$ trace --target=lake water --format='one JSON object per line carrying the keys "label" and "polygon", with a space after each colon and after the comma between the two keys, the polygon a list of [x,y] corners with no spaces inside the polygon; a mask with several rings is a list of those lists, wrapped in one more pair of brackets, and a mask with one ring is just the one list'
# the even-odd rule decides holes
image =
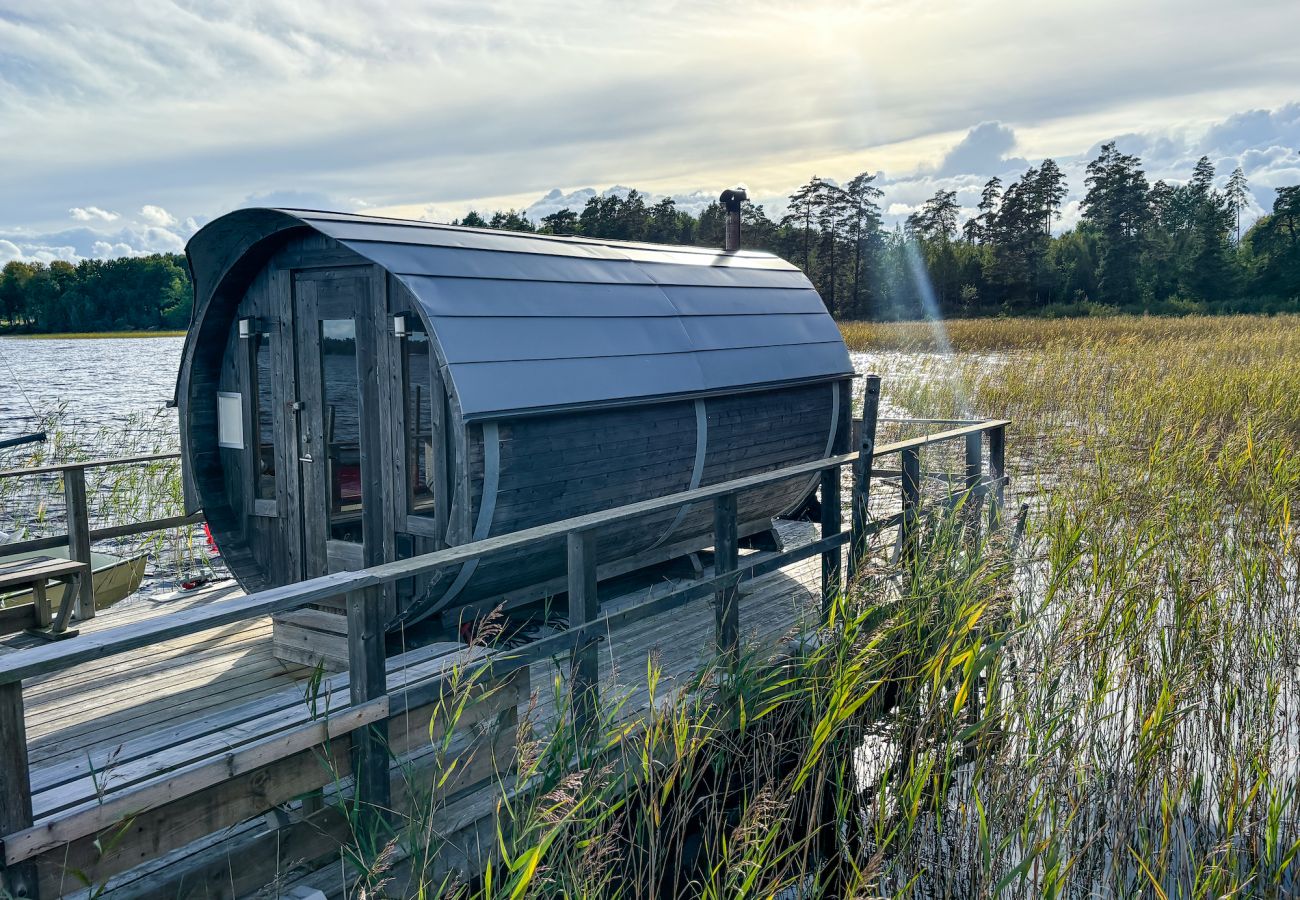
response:
{"label": "lake water", "polygon": [[43,339],[0,337],[0,438],[33,432],[52,416],[73,436],[80,450],[95,454],[115,452],[115,448],[86,446],[97,437],[125,433],[145,421],[155,421],[160,437],[176,445],[175,413],[166,407],[173,395],[183,342],[179,336],[135,338]]}
{"label": "lake water", "polygon": [[[81,453],[100,456],[144,449],[138,430],[146,426],[150,432],[145,441],[170,448],[178,447],[175,411],[167,408],[174,391],[184,338],[170,336],[134,338],[48,339],[0,337],[0,438],[37,431],[50,416],[57,416],[59,426]],[[930,353],[853,353],[853,363],[858,372],[879,371],[890,377],[930,378],[943,371],[941,355]],[[901,416],[905,412],[890,406],[887,397],[880,414]]]}

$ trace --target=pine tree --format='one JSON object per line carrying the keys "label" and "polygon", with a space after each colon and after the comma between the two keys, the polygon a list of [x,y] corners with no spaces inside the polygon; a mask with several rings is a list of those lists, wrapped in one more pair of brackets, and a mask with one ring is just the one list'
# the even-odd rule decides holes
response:
{"label": "pine tree", "polygon": [[1249,190],[1247,180],[1241,167],[1237,165],[1229,179],[1225,191],[1228,207],[1235,221],[1236,237],[1237,245],[1241,240],[1241,213],[1245,209],[1249,195]]}
{"label": "pine tree", "polygon": [[878,238],[881,221],[881,210],[878,202],[884,193],[874,185],[875,175],[864,171],[851,179],[845,190],[847,213],[847,235],[853,246],[853,263],[850,305],[855,314],[862,312],[861,287],[864,262]]}
{"label": "pine tree", "polygon": [[1047,158],[1037,170],[1036,194],[1043,212],[1044,233],[1050,238],[1052,220],[1060,218],[1061,205],[1068,192],[1064,175],[1053,159]]}
{"label": "pine tree", "polygon": [[816,211],[817,196],[821,188],[821,179],[814,175],[812,179],[789,196],[788,211],[781,221],[782,226],[802,230],[802,244],[803,266],[805,273],[809,273],[811,269],[811,247],[812,227]]}
{"label": "pine tree", "polygon": [[1148,199],[1148,182],[1137,157],[1120,152],[1113,141],[1102,146],[1098,157],[1088,164],[1086,181],[1087,191],[1082,206],[1083,220],[1098,231],[1101,258],[1099,288],[1103,301],[1117,305],[1133,304],[1139,301],[1139,238],[1150,218]]}

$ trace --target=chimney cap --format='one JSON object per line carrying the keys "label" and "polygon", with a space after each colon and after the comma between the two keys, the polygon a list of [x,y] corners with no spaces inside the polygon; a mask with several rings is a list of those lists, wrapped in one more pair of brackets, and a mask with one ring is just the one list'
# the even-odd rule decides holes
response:
{"label": "chimney cap", "polygon": [[730,212],[736,212],[740,211],[742,203],[748,199],[747,194],[747,187],[743,184],[737,184],[737,185],[722,192],[719,198],[720,203]]}

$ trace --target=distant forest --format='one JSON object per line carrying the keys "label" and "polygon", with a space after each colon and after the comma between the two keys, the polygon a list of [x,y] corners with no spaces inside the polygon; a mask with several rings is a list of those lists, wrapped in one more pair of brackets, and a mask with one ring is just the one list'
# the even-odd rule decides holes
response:
{"label": "distant forest", "polygon": [[192,294],[186,258],[177,254],[159,254],[141,257],[124,257],[106,260],[90,259],[75,264],[58,260],[48,263],[10,261],[0,271],[0,323],[12,331],[47,333],[183,329],[188,326]]}
{"label": "distant forest", "polygon": [[[882,192],[866,172],[841,186],[816,177],[790,195],[786,215],[773,221],[760,205],[744,205],[742,245],[774,252],[803,268],[836,318],[881,320],[992,315],[1092,315],[1122,312],[1161,314],[1300,311],[1300,186],[1277,188],[1271,211],[1242,231],[1248,186],[1240,168],[1220,182],[1208,158],[1201,158],[1185,183],[1149,182],[1140,160],[1107,143],[1087,166],[1080,222],[1068,230],[1056,228],[1068,187],[1060,168],[1049,158],[1006,185],[996,176],[985,184],[976,214],[963,222],[955,191],[939,191],[895,229],[882,227]],[[6,264],[0,277],[0,323],[12,330],[39,332],[185,328],[192,299],[184,257],[170,254],[99,261]],[[452,224],[518,231],[717,247],[723,244],[725,212],[714,202],[695,218],[667,198],[651,204],[635,189],[626,196],[595,196],[581,210],[563,209],[534,222],[516,210],[470,214]]]}

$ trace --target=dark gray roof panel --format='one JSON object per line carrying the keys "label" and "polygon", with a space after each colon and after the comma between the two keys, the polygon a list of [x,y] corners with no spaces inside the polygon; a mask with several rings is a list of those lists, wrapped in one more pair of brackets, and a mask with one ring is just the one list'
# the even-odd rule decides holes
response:
{"label": "dark gray roof panel", "polygon": [[601,356],[608,357],[689,353],[696,349],[680,319],[667,317],[569,317],[559,318],[461,317],[430,317],[430,325],[437,334],[449,364],[476,362],[524,360],[547,360]]}
{"label": "dark gray roof panel", "polygon": [[454,316],[470,314],[485,317],[528,316],[542,318],[604,316],[675,317],[680,314],[673,301],[660,287],[650,284],[639,285],[602,283],[536,282],[522,288],[517,280],[442,278],[430,276],[400,275],[400,279],[420,298],[424,309],[431,316]]}
{"label": "dark gray roof panel", "polygon": [[504,398],[510,405],[507,411],[542,410],[549,408],[606,404],[705,392],[707,387],[694,353],[614,357],[591,357],[541,361],[525,360],[464,364],[451,367],[462,409],[468,418],[490,418],[489,413],[500,413]]}
{"label": "dark gray roof panel", "polygon": [[545,255],[581,255],[596,258],[620,258],[662,261],[674,258],[707,258],[710,265],[741,265],[751,267],[790,268],[789,263],[762,251],[744,250],[728,254],[717,249],[684,245],[659,245],[571,236],[536,235],[529,233],[470,228],[417,221],[301,210],[282,210],[310,224],[318,230],[338,240],[367,240],[513,252],[533,252]]}
{"label": "dark gray roof panel", "polygon": [[395,275],[415,296],[444,355],[448,378],[466,419],[489,419],[559,407],[567,408],[732,391],[798,381],[841,379],[852,375],[852,364],[838,332],[811,283],[796,267],[772,255],[753,251],[725,254],[718,250],[491,231],[336,213],[296,210],[243,210],[224,216],[201,229],[187,247],[198,295],[213,297],[219,283],[252,248],[265,254],[276,236],[306,226],[334,239]]}
{"label": "dark gray roof panel", "polygon": [[548,256],[529,253],[488,252],[442,247],[361,241],[343,241],[345,245],[391,272],[401,275],[424,275],[446,277],[505,279],[519,281],[547,281],[567,283],[607,283],[652,284],[656,283],[636,264],[623,259],[614,261],[579,258],[560,255]]}
{"label": "dark gray roof panel", "polygon": [[775,314],[768,316],[684,316],[679,319],[695,350],[708,350],[771,346],[775,335],[780,335],[782,345],[798,345],[814,343],[836,343],[842,340],[837,326],[827,315],[814,314]]}
{"label": "dark gray roof panel", "polygon": [[809,284],[798,288],[775,288],[759,289],[749,288],[721,289],[713,287],[691,287],[679,286],[663,287],[663,292],[678,312],[684,315],[765,315],[796,313],[826,315],[825,307],[819,295]]}
{"label": "dark gray roof panel", "polygon": [[764,383],[759,381],[750,380],[757,370],[765,375],[764,381],[783,382],[812,380],[826,377],[828,371],[834,371],[846,353],[842,340],[823,343],[780,346],[770,346],[702,352],[694,354],[700,364],[705,382],[713,389]]}

